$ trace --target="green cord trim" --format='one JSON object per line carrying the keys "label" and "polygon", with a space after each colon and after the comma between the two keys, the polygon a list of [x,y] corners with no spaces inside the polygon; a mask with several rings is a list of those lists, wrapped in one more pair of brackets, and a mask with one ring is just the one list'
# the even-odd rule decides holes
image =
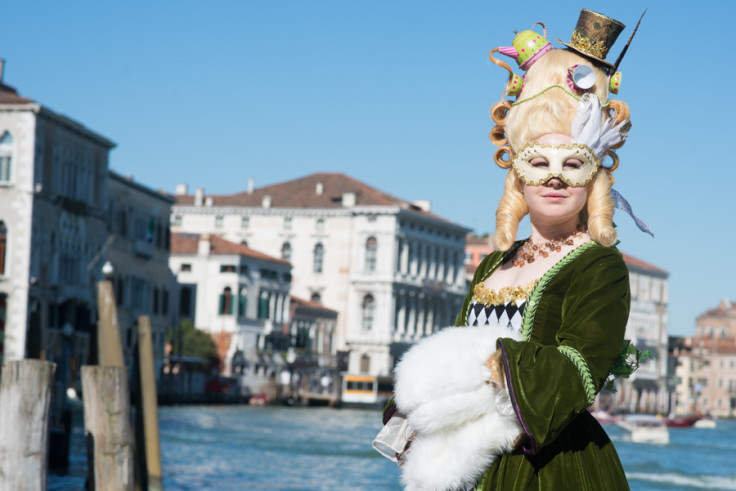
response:
{"label": "green cord trim", "polygon": [[521,335],[521,339],[525,341],[529,341],[531,334],[534,317],[541,297],[547,285],[556,274],[565,266],[571,262],[584,252],[598,244],[594,241],[590,241],[579,246],[571,251],[556,264],[545,273],[531,292],[530,297],[524,308],[524,312],[522,318]]}
{"label": "green cord trim", "polygon": [[[547,91],[553,88],[558,88],[562,90],[570,96],[579,101],[582,98],[565,87],[559,84],[554,84],[545,88],[536,94],[527,98],[513,102],[511,105],[514,106],[531,100],[541,95]],[[609,106],[610,101],[608,101],[604,104],[602,104],[602,107],[606,107]]]}
{"label": "green cord trim", "polygon": [[582,355],[574,348],[570,346],[560,346],[556,348],[560,353],[567,357],[575,366],[579,372],[588,403],[589,406],[595,401],[596,393],[595,386],[593,382],[589,367]]}

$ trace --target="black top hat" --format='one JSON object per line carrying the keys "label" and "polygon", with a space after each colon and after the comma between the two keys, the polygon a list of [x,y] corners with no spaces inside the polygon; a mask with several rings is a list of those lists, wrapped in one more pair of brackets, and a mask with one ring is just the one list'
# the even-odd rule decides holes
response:
{"label": "black top hat", "polygon": [[625,27],[622,23],[599,13],[586,9],[582,9],[575,29],[569,44],[556,39],[569,48],[590,59],[604,65],[610,69],[614,67],[611,63],[605,61],[606,56],[620,34]]}

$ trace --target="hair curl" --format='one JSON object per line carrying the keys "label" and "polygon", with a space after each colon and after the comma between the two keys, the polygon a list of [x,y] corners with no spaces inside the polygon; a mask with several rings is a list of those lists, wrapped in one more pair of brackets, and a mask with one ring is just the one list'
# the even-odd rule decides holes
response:
{"label": "hair curl", "polygon": [[[593,240],[604,246],[610,246],[616,244],[617,234],[612,222],[615,204],[611,195],[611,177],[606,169],[600,168],[588,185],[586,205],[580,213],[579,223],[587,223],[587,230]],[[519,222],[529,213],[528,206],[523,195],[523,184],[514,169],[510,169],[505,180],[505,187],[496,212],[496,228],[494,236],[494,244],[497,249],[503,251],[508,250],[516,239]]]}

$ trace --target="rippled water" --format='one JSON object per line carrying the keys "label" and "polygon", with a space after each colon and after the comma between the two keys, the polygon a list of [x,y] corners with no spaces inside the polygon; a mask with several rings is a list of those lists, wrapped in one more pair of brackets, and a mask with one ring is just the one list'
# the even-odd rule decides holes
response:
{"label": "rippled water", "polygon": [[[234,406],[184,406],[160,408],[160,431],[165,490],[399,490],[397,467],[371,449],[370,442],[380,428],[379,411],[344,409]],[[671,443],[666,446],[639,444],[624,441],[619,427],[607,425],[606,430],[615,443],[633,490],[736,490],[736,422],[718,421],[718,430],[700,429],[670,429]],[[85,472],[83,430],[77,417],[73,439],[72,464],[68,475],[49,474],[49,490],[83,490]]]}

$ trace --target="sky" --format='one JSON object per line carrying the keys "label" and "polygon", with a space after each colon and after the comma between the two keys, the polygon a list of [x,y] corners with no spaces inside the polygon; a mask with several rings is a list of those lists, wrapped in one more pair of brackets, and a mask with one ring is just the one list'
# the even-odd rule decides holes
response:
{"label": "sky", "polygon": [[[257,188],[319,172],[341,172],[403,199],[432,201],[432,212],[481,234],[491,232],[505,174],[492,160],[489,109],[500,100],[508,74],[488,61],[490,49],[511,44],[515,31],[530,29],[537,20],[546,23],[548,40],[568,42],[583,6],[614,18],[627,25],[608,57],[615,61],[645,7],[648,11],[620,67],[623,77],[618,97],[630,106],[633,127],[626,145],[618,151],[621,162],[614,185],[654,233],[654,238],[639,231],[627,215],[615,214],[622,251],[669,272],[669,334],[693,335],[696,317],[726,298],[736,300],[736,264],[734,215],[736,170],[729,142],[734,142],[733,95],[718,85],[736,80],[728,22],[736,16],[736,2],[711,1],[589,2],[581,3],[528,0],[511,10],[509,1],[345,1],[203,1],[181,0],[108,2],[23,0],[3,4],[0,55],[5,61],[4,82],[50,109],[67,116],[115,142],[109,167],[144,185],[173,193],[178,183],[204,188],[205,195],[229,194],[245,190],[251,177]],[[520,226],[519,237],[529,235],[527,220]]]}

